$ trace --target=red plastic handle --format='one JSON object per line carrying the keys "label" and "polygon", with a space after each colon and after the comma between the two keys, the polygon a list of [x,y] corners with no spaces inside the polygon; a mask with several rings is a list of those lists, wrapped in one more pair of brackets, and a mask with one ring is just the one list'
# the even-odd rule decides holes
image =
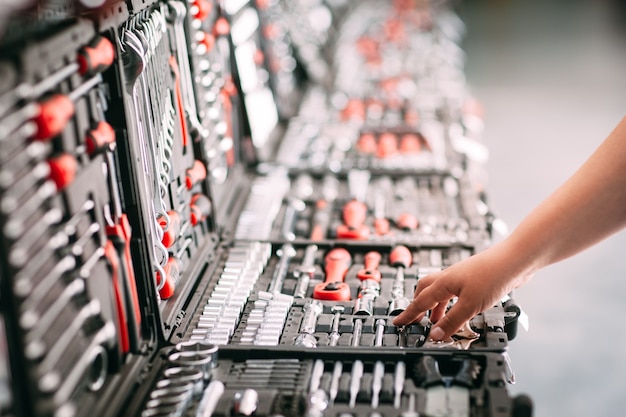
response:
{"label": "red plastic handle", "polygon": [[351,291],[348,285],[343,282],[345,276],[351,264],[351,258],[350,254],[346,249],[340,248],[336,248],[327,253],[325,260],[325,269],[326,279],[324,283],[317,284],[314,289],[314,298],[320,300],[334,300],[338,301],[345,300],[350,300]]}
{"label": "red plastic handle", "polygon": [[100,121],[95,128],[89,131],[86,136],[85,145],[88,154],[92,156],[97,153],[109,149],[111,144],[115,142],[116,138],[114,129],[110,124],[105,121]]}
{"label": "red plastic handle", "polygon": [[[181,224],[181,219],[179,213],[176,211],[172,210],[167,212],[169,219],[169,224],[168,228],[164,232],[162,240],[163,245],[167,248],[169,248],[173,246],[180,232]],[[160,226],[164,229],[166,224],[165,219],[159,219]]]}
{"label": "red plastic handle", "polygon": [[389,257],[389,264],[395,267],[399,267],[408,268],[412,263],[412,254],[410,250],[406,246],[398,245],[392,250]]}
{"label": "red plastic handle", "polygon": [[195,160],[193,167],[189,169],[187,169],[186,174],[186,183],[187,189],[191,190],[194,185],[200,181],[206,179],[207,175],[207,170],[205,164],[199,160]]}
{"label": "red plastic handle", "polygon": [[33,120],[37,127],[37,131],[32,138],[43,141],[51,139],[61,133],[74,114],[75,110],[74,104],[70,98],[64,95],[55,95],[43,102],[39,103],[39,114]]}
{"label": "red plastic handle", "polygon": [[77,61],[79,66],[78,73],[84,76],[104,71],[107,68],[112,65],[115,57],[115,51],[112,42],[107,38],[99,36],[88,45],[83,48],[78,52]]}
{"label": "red plastic handle", "polygon": [[364,268],[357,272],[357,278],[363,281],[364,280],[371,279],[380,282],[382,277],[380,271],[378,270],[382,257],[380,253],[373,251],[369,251],[371,252],[366,253],[364,259]]}

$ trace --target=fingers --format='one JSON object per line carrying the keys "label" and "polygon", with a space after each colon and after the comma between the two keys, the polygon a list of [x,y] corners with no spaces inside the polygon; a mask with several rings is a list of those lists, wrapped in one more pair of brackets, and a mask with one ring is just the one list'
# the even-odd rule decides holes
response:
{"label": "fingers", "polygon": [[455,305],[444,315],[436,323],[432,328],[430,332],[430,337],[434,340],[443,340],[448,338],[461,328],[465,323],[475,316],[479,312],[466,303],[463,303],[460,298]]}
{"label": "fingers", "polygon": [[[429,276],[418,282],[418,285],[416,290],[414,299],[404,312],[397,316],[393,321],[393,325],[406,325],[420,320],[424,316],[426,311],[434,309],[436,311],[445,311],[445,306],[448,300],[454,296],[441,282],[436,280],[434,276]],[[438,307],[441,303],[442,305]]]}

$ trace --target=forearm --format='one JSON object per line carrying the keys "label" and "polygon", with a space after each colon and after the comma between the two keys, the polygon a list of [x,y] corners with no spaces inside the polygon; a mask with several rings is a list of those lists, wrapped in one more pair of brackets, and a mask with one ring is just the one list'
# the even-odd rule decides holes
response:
{"label": "forearm", "polygon": [[574,175],[526,217],[503,244],[507,251],[511,251],[520,272],[533,272],[543,267],[571,256],[585,249],[626,226],[626,117],[586,162]]}

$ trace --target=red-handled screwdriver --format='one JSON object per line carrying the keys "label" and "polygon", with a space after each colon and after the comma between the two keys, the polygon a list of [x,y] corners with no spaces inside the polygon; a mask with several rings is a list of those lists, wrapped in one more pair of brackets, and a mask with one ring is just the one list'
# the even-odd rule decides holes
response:
{"label": "red-handled screwdriver", "polygon": [[76,159],[72,154],[64,153],[49,159],[48,162],[50,169],[49,177],[56,185],[58,191],[62,190],[67,186],[74,181],[78,168],[78,163]]}
{"label": "red-handled screwdriver", "polygon": [[111,150],[112,146],[116,141],[115,131],[111,125],[105,121],[99,121],[95,127],[87,133],[85,140],[85,146],[87,153],[91,156],[104,151]]}
{"label": "red-handled screwdriver", "polygon": [[[181,228],[181,218],[178,212],[173,210],[167,212],[169,220],[169,224],[165,223],[165,219],[159,219],[159,223],[164,232],[162,240],[163,245],[167,248],[169,248],[173,246],[180,232]],[[167,230],[165,230],[166,224],[167,226]]]}
{"label": "red-handled screwdriver", "polygon": [[[170,256],[166,264],[163,268],[165,275],[165,281],[163,287],[159,290],[159,294],[162,299],[167,299],[173,296],[178,285],[180,278],[180,263],[175,256]],[[157,283],[160,283],[162,278],[159,272],[157,272]]]}
{"label": "red-handled screwdriver", "polygon": [[99,36],[94,39],[86,46],[79,50],[77,58],[78,72],[82,75],[92,75],[105,70],[113,63],[115,56],[115,51],[112,43],[109,39]]}
{"label": "red-handled screwdriver", "polygon": [[351,264],[351,255],[345,248],[336,248],[328,252],[325,258],[325,271],[326,277],[325,282],[316,285],[313,294],[314,299],[322,300],[343,301],[350,300],[350,288],[347,284],[343,282],[345,276]]}
{"label": "red-handled screwdriver", "polygon": [[192,168],[187,169],[186,174],[186,185],[188,190],[191,190],[192,187],[200,181],[206,179],[207,175],[207,170],[205,164],[199,160],[195,160],[194,164]]}
{"label": "red-handled screwdriver", "polygon": [[33,85],[25,83],[18,86],[8,93],[0,97],[0,118],[14,105],[21,100],[25,100],[35,98],[54,88],[65,79],[77,72],[83,76],[90,76],[103,71],[114,63],[115,53],[113,45],[109,39],[99,36],[93,40],[90,44],[81,49],[78,53],[76,62],[70,64],[53,73],[37,84]]}
{"label": "red-handled screwdriver", "polygon": [[33,139],[40,140],[49,140],[61,133],[75,112],[74,102],[93,88],[103,81],[101,74],[98,74],[82,84],[67,95],[57,94],[50,97],[38,103],[39,111],[37,115],[33,119],[37,127],[37,132],[33,135]]}
{"label": "red-handled screwdriver", "polygon": [[211,203],[208,197],[203,194],[197,193],[192,196],[190,203],[190,209],[191,211],[190,218],[192,225],[196,225],[200,222],[205,220],[211,213],[212,209]]}
{"label": "red-handled screwdriver", "polygon": [[359,270],[357,273],[357,278],[362,281],[370,279],[375,281],[380,282],[382,277],[380,271],[378,270],[382,257],[380,253],[374,251],[370,251],[364,255],[364,269]]}
{"label": "red-handled screwdriver", "polygon": [[203,21],[211,14],[212,8],[212,3],[207,0],[194,0],[191,4],[189,9],[190,13],[193,18],[198,20]]}

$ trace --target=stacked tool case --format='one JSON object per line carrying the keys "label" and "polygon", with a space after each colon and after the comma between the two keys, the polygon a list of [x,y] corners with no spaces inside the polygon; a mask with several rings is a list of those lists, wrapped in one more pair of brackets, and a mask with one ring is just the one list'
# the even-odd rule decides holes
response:
{"label": "stacked tool case", "polygon": [[515,380],[506,347],[516,335],[523,312],[510,297],[475,317],[448,342],[429,341],[430,320],[396,328],[391,320],[408,306],[418,279],[467,258],[493,244],[493,218],[476,175],[475,151],[482,127],[480,108],[467,91],[463,74],[462,25],[447,2],[398,0],[394,2],[183,0],[67,1],[33,1],[4,11],[0,51],[0,415],[20,416],[279,416],[529,416],[533,408],[526,396],[510,397],[505,386]]}

